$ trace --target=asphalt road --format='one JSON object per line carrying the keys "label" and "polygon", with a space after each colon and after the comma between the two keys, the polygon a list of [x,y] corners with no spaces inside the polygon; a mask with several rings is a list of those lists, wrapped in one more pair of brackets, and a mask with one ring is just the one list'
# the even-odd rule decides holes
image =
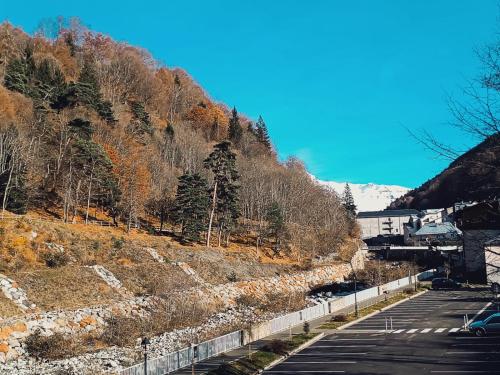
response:
{"label": "asphalt road", "polygon": [[[475,289],[456,291],[430,291],[418,297],[400,304],[356,324],[344,330],[336,331],[264,373],[269,374],[401,374],[406,375],[429,374],[500,374],[500,336],[481,338],[477,338],[460,330],[463,325],[463,316],[468,313],[470,320],[479,312],[477,319],[481,319],[495,312],[498,307],[492,304],[481,312],[491,299],[491,293]],[[389,325],[392,317],[392,331]],[[386,320],[389,326],[386,332]]]}

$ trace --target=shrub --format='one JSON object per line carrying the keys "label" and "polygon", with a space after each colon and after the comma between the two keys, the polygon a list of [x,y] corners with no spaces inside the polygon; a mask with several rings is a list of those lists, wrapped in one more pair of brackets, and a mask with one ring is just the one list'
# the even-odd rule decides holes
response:
{"label": "shrub", "polygon": [[28,336],[25,341],[25,349],[29,355],[38,359],[48,359],[53,360],[60,359],[71,356],[73,346],[71,340],[65,338],[60,332],[47,337],[42,335],[38,329],[36,332]]}
{"label": "shrub", "polygon": [[287,354],[290,348],[290,346],[288,342],[282,340],[276,339],[274,340],[273,340],[268,344],[264,346],[263,350],[269,352],[275,353],[276,354],[283,355]]}
{"label": "shrub", "polygon": [[331,319],[332,322],[343,322],[347,321],[347,316],[344,314],[337,314],[339,315],[334,315]]}
{"label": "shrub", "polygon": [[306,335],[308,335],[310,332],[310,324],[306,321],[303,326],[303,330]]}
{"label": "shrub", "polygon": [[125,241],[123,237],[119,238],[112,237],[112,244],[113,248],[119,250],[123,248]]}
{"label": "shrub", "polygon": [[236,298],[236,303],[241,306],[252,307],[260,307],[262,303],[261,302],[258,298],[245,294],[243,294]]}
{"label": "shrub", "polygon": [[102,341],[109,345],[114,345],[122,347],[133,346],[137,337],[141,336],[144,330],[142,320],[125,317],[112,317],[107,319],[106,320],[106,327],[103,332],[101,338]]}
{"label": "shrub", "polygon": [[231,282],[236,282],[237,280],[237,276],[235,272],[236,271],[232,271],[227,277],[228,281]]}
{"label": "shrub", "polygon": [[56,268],[64,266],[69,263],[70,259],[68,255],[66,253],[62,252],[47,252],[42,255],[44,261],[47,267],[54,268]]}
{"label": "shrub", "polygon": [[411,288],[406,288],[405,290],[404,288],[404,293],[408,295],[410,295],[414,293],[414,290]]}

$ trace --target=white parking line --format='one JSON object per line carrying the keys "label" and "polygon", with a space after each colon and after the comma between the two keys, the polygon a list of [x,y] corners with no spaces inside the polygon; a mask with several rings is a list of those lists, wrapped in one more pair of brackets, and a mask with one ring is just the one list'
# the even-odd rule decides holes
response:
{"label": "white parking line", "polygon": [[[347,371],[339,370],[323,370],[319,371],[309,370],[301,370],[299,371],[297,370],[292,371],[295,373],[344,373]],[[265,371],[265,373],[290,373],[290,371],[288,370],[268,370],[270,371]]]}
{"label": "white parking line", "polygon": [[426,328],[422,330],[421,333],[427,333],[431,331],[433,329],[431,328]]}
{"label": "white parking line", "polygon": [[500,371],[496,371],[480,370],[434,370],[429,372],[434,373],[500,373]]}
{"label": "white parking line", "polygon": [[[310,354],[306,353],[297,353],[293,355],[296,356],[327,356],[346,355],[365,355],[368,353],[364,352],[354,352],[344,353],[340,353],[336,352],[338,353],[314,353]],[[313,349],[315,348],[313,347],[312,347]]]}
{"label": "white parking line", "polygon": [[406,332],[408,333],[414,333],[419,329],[411,329]]}
{"label": "white parking line", "polygon": [[351,348],[362,347],[364,348],[369,347],[373,347],[377,345],[315,345],[311,347],[314,348]]}
{"label": "white parking line", "polygon": [[449,330],[449,332],[453,333],[456,332],[457,332],[461,329],[459,328],[453,328]]}
{"label": "white parking line", "polygon": [[435,330],[435,333],[440,333],[444,332],[447,328],[439,328]]}
{"label": "white parking line", "polygon": [[285,363],[288,365],[289,364],[354,364],[358,362],[354,361],[290,361]]}
{"label": "white parking line", "polygon": [[452,354],[450,355],[461,354],[491,354],[500,353],[500,352],[496,351],[479,352],[477,351],[459,351],[455,352],[446,352],[446,354]]}
{"label": "white parking line", "polygon": [[401,333],[405,331],[405,329],[399,329],[393,332],[394,333]]}
{"label": "white parking line", "polygon": [[480,315],[491,305],[492,305],[492,302],[490,302],[479,311],[470,321],[469,319],[469,325],[474,322],[475,319]]}

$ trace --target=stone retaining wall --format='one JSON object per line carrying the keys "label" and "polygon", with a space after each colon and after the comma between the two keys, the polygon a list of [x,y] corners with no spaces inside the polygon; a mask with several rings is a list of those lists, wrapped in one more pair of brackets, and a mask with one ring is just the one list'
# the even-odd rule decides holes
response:
{"label": "stone retaining wall", "polygon": [[[119,315],[134,316],[143,316],[151,305],[154,297],[136,297],[109,305],[85,308],[76,310],[64,310],[28,314],[24,316],[0,320],[0,363],[14,359],[24,354],[22,343],[27,336],[38,330],[44,335],[49,336],[55,333],[70,334],[75,334],[92,331],[103,328],[107,317]],[[306,292],[315,286],[322,285],[336,281],[342,281],[351,271],[350,265],[344,264],[337,264],[317,268],[306,271],[272,277],[230,283],[213,286],[205,283],[199,286],[183,292],[188,299],[191,295],[205,303],[228,308],[236,306],[238,297],[247,296],[263,299],[272,294],[280,293],[284,295],[297,292]],[[356,268],[360,268],[364,265],[358,253],[357,260],[354,264]]]}

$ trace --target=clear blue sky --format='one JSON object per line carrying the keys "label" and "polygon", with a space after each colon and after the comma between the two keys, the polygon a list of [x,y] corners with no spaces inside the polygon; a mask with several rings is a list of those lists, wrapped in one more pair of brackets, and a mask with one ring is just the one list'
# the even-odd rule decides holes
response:
{"label": "clear blue sky", "polygon": [[254,119],[260,114],[264,117],[280,156],[297,155],[305,161],[311,173],[322,179],[361,183],[372,182],[415,187],[441,170],[449,162],[437,159],[410,138],[404,127],[429,130],[460,146],[470,145],[474,142],[446,125],[451,119],[446,102],[447,94],[459,95],[459,86],[478,74],[479,64],[473,49],[492,41],[498,31],[498,0],[318,0],[314,1],[294,0],[128,1],[124,0],[100,1],[25,0],[21,1],[2,1],[0,17],[32,33],[40,19],[59,15],[80,17],[85,24],[116,39],[146,48],[163,64],[185,68],[208,92],[211,97],[233,106]]}

